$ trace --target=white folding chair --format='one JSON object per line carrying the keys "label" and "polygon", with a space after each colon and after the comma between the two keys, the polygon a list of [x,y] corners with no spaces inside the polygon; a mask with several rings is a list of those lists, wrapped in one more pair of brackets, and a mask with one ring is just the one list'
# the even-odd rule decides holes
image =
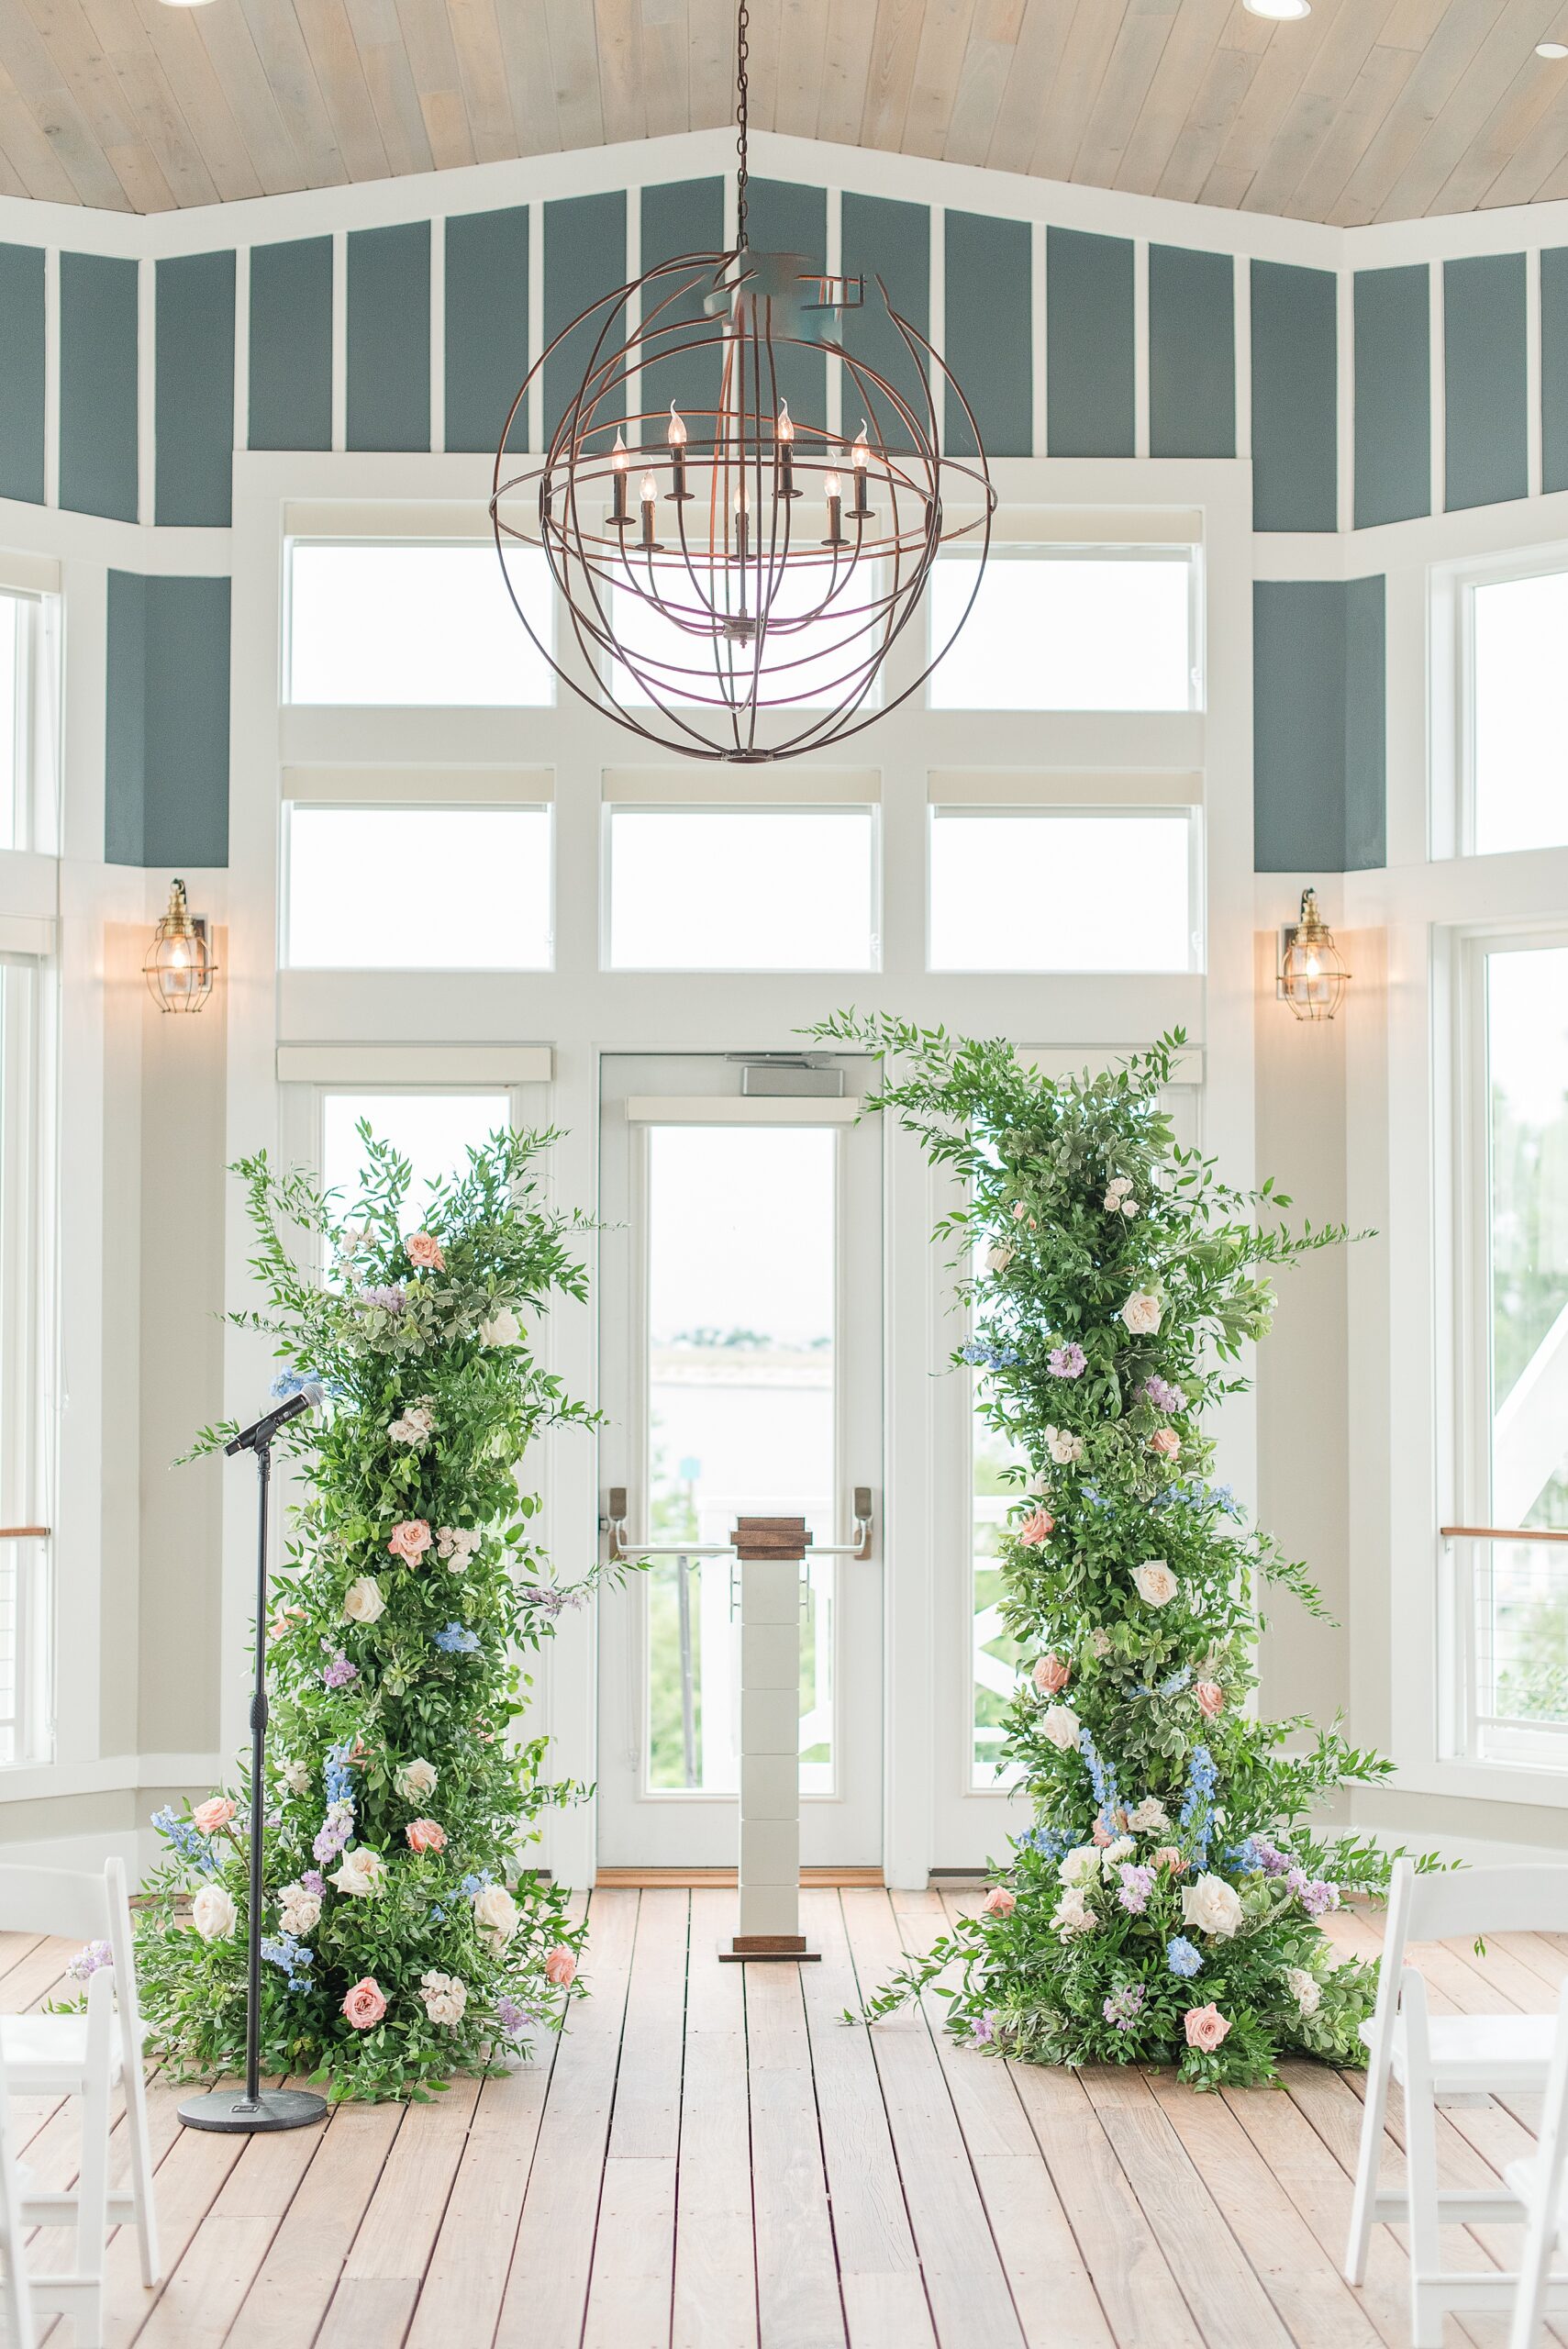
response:
{"label": "white folding chair", "polygon": [[[1393,1873],[1374,2014],[1361,2029],[1370,2053],[1357,2175],[1344,2273],[1353,2286],[1364,2281],[1373,2224],[1380,2221],[1408,2226],[1414,2349],[1440,2349],[1443,2312],[1508,2309],[1514,2301],[1517,2277],[1496,2271],[1443,2271],[1440,2255],[1440,2227],[1490,2221],[1518,2222],[1522,2216],[1517,2193],[1502,2186],[1491,2192],[1438,2188],[1436,2113],[1439,2102],[1544,2090],[1551,2053],[1551,2035],[1542,2016],[1507,2012],[1431,2017],[1424,1980],[1404,1959],[1409,1943],[1514,1931],[1568,1932],[1568,1866],[1504,1867],[1418,1876],[1410,1860],[1401,1860]],[[1390,2080],[1399,2083],[1405,2097],[1407,2177],[1403,2188],[1380,2188],[1378,2174]]]}
{"label": "white folding chair", "polygon": [[1547,2313],[1568,2307],[1568,2270],[1553,2274],[1551,2262],[1555,2245],[1568,2239],[1568,1985],[1565,1981],[1560,2001],[1556,2036],[1543,2106],[1536,2156],[1509,2165],[1505,2176],[1525,2207],[1528,2221],[1508,2349],[1536,2349],[1543,2338]]}
{"label": "white folding chair", "polygon": [[[72,2190],[25,2192],[22,2215],[29,2225],[77,2227],[76,2277],[33,2279],[33,2297],[39,2308],[63,2309],[76,2318],[78,2349],[92,2349],[99,2340],[105,2236],[109,2226],[134,2221],[139,2238],[142,2280],[149,2288],[161,2280],[132,1934],[123,1865],[110,1858],[101,1876],[0,1865],[0,1930],[30,1931],[109,1944],[113,1964],[92,1974],[84,2013],[0,2015],[0,2053],[12,2095],[79,2097],[83,2103],[83,2151],[78,2183]],[[123,2087],[129,2165],[128,2187],[111,2190],[107,2178],[110,2093]]]}
{"label": "white folding chair", "polygon": [[25,2264],[23,2197],[29,2176],[17,2159],[10,2124],[9,2096],[3,2063],[0,2059],[0,2257],[4,2262],[3,2293],[0,2299],[5,2314],[5,2342],[7,2349],[36,2349],[37,2333],[29,2277]]}

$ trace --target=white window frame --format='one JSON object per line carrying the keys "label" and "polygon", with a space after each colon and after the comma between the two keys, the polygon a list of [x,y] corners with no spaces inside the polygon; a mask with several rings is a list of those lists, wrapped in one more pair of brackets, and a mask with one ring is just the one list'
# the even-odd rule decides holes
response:
{"label": "white window frame", "polygon": [[[52,1026],[51,969],[40,957],[0,950],[0,1054],[4,1066],[4,1120],[0,1122],[0,1386],[6,1403],[0,1432],[0,1502],[7,1525],[43,1527],[42,1534],[0,1542],[0,1574],[14,1577],[16,1650],[12,1754],[0,1769],[19,1770],[51,1758],[54,1738],[54,1551],[52,1499],[56,1397],[52,1099],[49,1043]],[[26,982],[20,987],[8,983],[13,972]]]}
{"label": "white window frame", "polygon": [[[1142,817],[1187,821],[1187,974],[1202,974],[1207,963],[1207,932],[1205,907],[1206,853],[1200,778],[1176,778],[1172,796],[1157,799],[1148,796],[1148,778],[1104,776],[1064,778],[1065,790],[1074,793],[1084,782],[1101,782],[1107,796],[1095,799],[1054,796],[1046,778],[1034,778],[1009,797],[932,796],[929,810],[926,868],[926,920],[927,968],[937,977],[1013,974],[1021,979],[1149,977],[1159,974],[1106,966],[1088,974],[1019,964],[1005,974],[991,965],[977,973],[973,965],[937,965],[933,959],[936,824],[940,818],[1034,816],[1045,820],[1073,817],[1111,820]],[[933,793],[940,783],[970,782],[984,789],[984,779],[971,777],[942,779],[931,777]],[[1118,796],[1122,789],[1144,795],[1125,799]],[[1196,782],[1197,796],[1184,797]]]}
{"label": "white window frame", "polygon": [[[1174,536],[1165,536],[1160,519],[1128,509],[1126,529],[1144,535],[1088,538],[1071,535],[1084,525],[1061,512],[1009,516],[1006,537],[995,533],[986,555],[987,567],[1019,562],[1181,561],[1187,565],[1188,658],[1187,698],[1183,710],[1129,708],[1114,713],[1120,716],[1165,717],[1201,713],[1207,708],[1206,597],[1203,536],[1195,517],[1173,517]],[[932,666],[921,690],[926,707],[936,707],[931,696],[940,667],[934,654],[934,609],[928,600],[923,636],[926,660]],[[938,556],[939,564],[976,562],[982,551],[978,543],[961,540]],[[1014,710],[1013,716],[1066,716],[1069,709]],[[958,718],[969,714],[968,707],[940,708],[940,715]],[[1113,531],[1119,518],[1115,512],[1095,518]]]}
{"label": "white window frame", "polygon": [[17,558],[0,558],[0,596],[16,605],[20,624],[17,632],[12,806],[6,813],[11,851],[52,853],[58,849],[60,774],[61,607],[59,595],[13,581],[7,571]]}
{"label": "white window frame", "polygon": [[[606,785],[604,794],[599,864],[600,970],[619,978],[685,976],[696,979],[794,979],[840,976],[848,984],[881,972],[883,949],[883,875],[880,803],[875,797],[851,799],[825,790],[812,799],[777,797],[746,803],[733,796],[733,785],[727,781],[722,798],[695,789],[686,796],[650,799],[636,791]],[[863,813],[869,819],[868,963],[834,972],[778,965],[748,965],[737,973],[710,965],[614,963],[612,960],[613,872],[613,833],[615,819],[621,807],[635,807],[639,813],[653,815],[718,814],[786,814],[810,812],[824,806],[836,806]]]}
{"label": "white window frame", "polygon": [[[1512,551],[1482,560],[1433,566],[1433,771],[1429,846],[1432,856],[1475,857],[1477,800],[1475,640],[1474,599],[1476,589],[1568,572],[1568,541]],[[1496,855],[1539,853],[1539,850],[1485,852],[1487,861]]]}
{"label": "white window frame", "polygon": [[[366,703],[295,702],[292,675],[294,556],[300,547],[379,548],[384,551],[425,546],[494,550],[493,535],[473,527],[469,513],[462,507],[430,508],[422,513],[397,507],[381,515],[329,507],[291,510],[282,551],[282,585],[278,655],[278,702],[283,709],[351,710],[396,707],[450,713],[471,708],[508,713],[516,717],[557,707],[562,684],[553,662],[560,657],[560,629],[553,627],[548,650],[540,655],[547,663],[549,694],[542,702],[477,704],[420,702],[407,705],[382,705]],[[389,522],[386,529],[373,527],[379,518]]]}

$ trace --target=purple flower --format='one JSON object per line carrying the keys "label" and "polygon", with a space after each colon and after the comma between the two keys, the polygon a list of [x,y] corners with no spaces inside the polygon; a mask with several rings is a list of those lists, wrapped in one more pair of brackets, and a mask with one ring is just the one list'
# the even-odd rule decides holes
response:
{"label": "purple flower", "polygon": [[1055,1348],[1048,1357],[1048,1369],[1051,1375],[1062,1379],[1075,1379],[1083,1375],[1086,1367],[1086,1356],[1081,1345],[1074,1341]]}
{"label": "purple flower", "polygon": [[1106,1998],[1101,2010],[1106,2021],[1122,2032],[1132,2029],[1143,2008],[1146,1994],[1143,1986],[1137,1984],[1123,1985]]}
{"label": "purple flower", "polygon": [[514,2041],[522,2037],[528,2026],[537,2023],[538,2018],[533,2012],[512,1998],[509,1995],[502,1994],[497,2001],[497,2016],[503,2034]]}
{"label": "purple flower", "polygon": [[971,2036],[974,2043],[981,2044],[993,2043],[995,2037],[994,2014],[987,2010],[971,2021]]}
{"label": "purple flower", "polygon": [[361,1294],[363,1303],[393,1315],[401,1314],[406,1308],[407,1300],[405,1289],[399,1285],[366,1286]]}
{"label": "purple flower", "polygon": [[1283,1854],[1268,1838],[1254,1834],[1250,1840],[1257,1864],[1265,1875],[1271,1877],[1276,1877],[1286,1874],[1292,1865],[1286,1854]]}
{"label": "purple flower", "polygon": [[333,1691],[358,1678],[358,1668],[340,1650],[322,1671],[321,1677],[324,1688]]}
{"label": "purple flower", "polygon": [[1120,1866],[1121,1888],[1118,1895],[1119,1903],[1129,1914],[1138,1915],[1144,1913],[1155,1882],[1155,1874],[1152,1868],[1146,1865],[1123,1863]]}
{"label": "purple flower", "polygon": [[1286,1890],[1300,1897],[1305,1895],[1308,1881],[1305,1870],[1298,1865],[1289,1865],[1285,1872],[1284,1879]]}
{"label": "purple flower", "polygon": [[1155,1375],[1146,1381],[1142,1391],[1147,1399],[1158,1409],[1173,1413],[1185,1408],[1187,1399],[1183,1390]]}
{"label": "purple flower", "polygon": [[323,1866],[342,1853],[353,1831],[355,1820],[353,1807],[344,1802],[333,1804],[328,1809],[323,1824],[314,1840],[313,1852],[315,1858]]}
{"label": "purple flower", "polygon": [[325,1898],[326,1887],[325,1879],[317,1868],[305,1871],[299,1880],[302,1888],[313,1897],[318,1899]]}
{"label": "purple flower", "polygon": [[523,1604],[536,1609],[553,1618],[581,1606],[586,1596],[586,1586],[563,1588],[558,1586],[543,1584],[519,1586],[517,1595]]}
{"label": "purple flower", "polygon": [[1304,1884],[1299,1894],[1303,1908],[1310,1917],[1317,1918],[1338,1906],[1339,1895],[1337,1887],[1329,1881],[1317,1880]]}
{"label": "purple flower", "polygon": [[113,1954],[111,1945],[106,1940],[97,1939],[89,1942],[66,1963],[65,1972],[72,1980],[85,1982],[101,1968],[113,1965]]}

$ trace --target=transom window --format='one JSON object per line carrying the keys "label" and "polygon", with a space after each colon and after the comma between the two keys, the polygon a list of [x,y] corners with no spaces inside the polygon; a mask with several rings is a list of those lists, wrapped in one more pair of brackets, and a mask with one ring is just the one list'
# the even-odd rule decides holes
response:
{"label": "transom window", "polygon": [[545,807],[501,806],[336,805],[294,800],[288,809],[284,960],[294,968],[462,970],[547,968],[551,957],[550,811]]}
{"label": "transom window", "polygon": [[[295,704],[388,706],[544,706],[554,701],[554,673],[521,624],[506,594],[495,549],[484,543],[382,540],[350,541],[297,540],[289,543],[284,699]],[[553,646],[555,600],[544,556],[524,554],[508,562],[508,572],[541,641]]]}
{"label": "transom window", "polygon": [[932,809],[930,830],[930,967],[937,971],[1093,972],[1185,971],[1202,968],[1195,820],[1186,807],[1098,809],[940,807]]}
{"label": "transom window", "polygon": [[56,796],[56,647],[58,598],[0,589],[0,850],[52,849]]}
{"label": "transom window", "polygon": [[1568,686],[1562,675],[1562,649],[1568,629],[1568,569],[1560,568],[1475,583],[1468,589],[1469,644],[1469,844],[1475,853],[1568,845]]}
{"label": "transom window", "polygon": [[663,807],[624,806],[611,807],[608,827],[609,883],[608,963],[612,969],[677,970],[865,971],[875,967],[880,946],[876,932],[875,810],[866,807]]}
{"label": "transom window", "polygon": [[932,709],[1184,711],[1201,707],[1195,564],[1190,548],[994,548],[976,589],[974,559],[958,551],[935,562],[929,589],[930,645],[940,647],[960,633],[928,681]]}

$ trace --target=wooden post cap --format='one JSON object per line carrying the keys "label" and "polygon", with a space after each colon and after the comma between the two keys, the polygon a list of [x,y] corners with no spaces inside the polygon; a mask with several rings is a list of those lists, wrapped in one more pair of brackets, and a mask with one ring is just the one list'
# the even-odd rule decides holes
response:
{"label": "wooden post cap", "polygon": [[774,1518],[741,1517],[730,1534],[739,1560],[803,1560],[813,1538],[803,1518]]}

